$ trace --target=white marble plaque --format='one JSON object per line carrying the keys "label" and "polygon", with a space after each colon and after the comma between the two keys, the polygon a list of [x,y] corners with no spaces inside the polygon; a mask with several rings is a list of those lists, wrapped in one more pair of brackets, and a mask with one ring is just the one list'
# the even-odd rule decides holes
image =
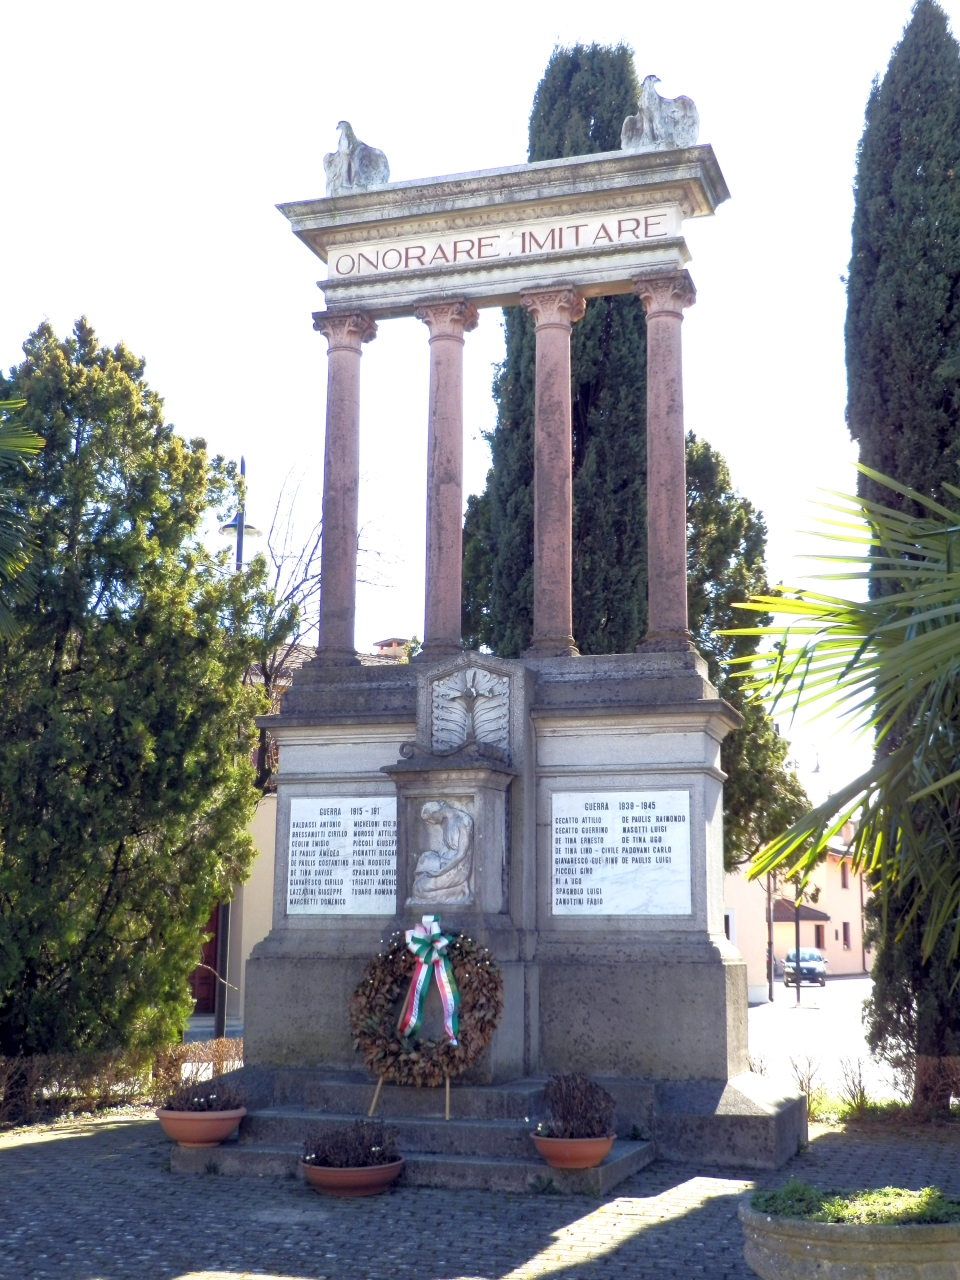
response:
{"label": "white marble plaque", "polygon": [[689,798],[688,791],[645,791],[641,792],[555,793],[552,798],[552,845],[553,867],[552,911],[553,915],[690,915],[691,909]]}
{"label": "white marble plaque", "polygon": [[396,852],[397,802],[395,797],[298,797],[291,799],[287,913],[327,915],[391,915],[396,913]]}

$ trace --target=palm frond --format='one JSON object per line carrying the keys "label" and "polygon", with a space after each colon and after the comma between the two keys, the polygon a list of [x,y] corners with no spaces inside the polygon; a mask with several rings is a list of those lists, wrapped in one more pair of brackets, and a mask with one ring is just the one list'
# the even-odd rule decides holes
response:
{"label": "palm frond", "polygon": [[[837,552],[816,558],[845,568],[829,576],[834,580],[865,580],[882,588],[863,602],[809,590],[783,588],[780,595],[751,597],[738,608],[776,617],[770,626],[747,627],[728,633],[770,640],[771,649],[733,661],[746,688],[769,707],[837,714],[877,740],[877,756],[873,766],[762,849],[750,868],[753,879],[786,863],[806,878],[827,844],[850,818],[859,818],[853,862],[887,888],[907,889],[914,913],[927,904],[924,949],[928,956],[942,932],[950,933],[953,955],[960,953],[960,511],[865,468],[865,474],[908,500],[922,516],[857,497],[834,493],[827,509],[843,518],[826,521]],[[960,490],[946,485],[952,497],[960,499]]]}
{"label": "palm frond", "polygon": [[21,458],[25,455],[37,454],[43,447],[46,440],[15,419],[8,416],[25,406],[26,400],[20,399],[0,401],[0,462],[13,461]]}
{"label": "palm frond", "polygon": [[[34,545],[28,520],[15,504],[15,478],[0,488],[0,635],[9,636],[14,633],[15,625],[11,606],[27,597],[34,588],[35,582],[30,566]],[[24,468],[27,459],[44,448],[45,440],[11,415],[23,408],[27,402],[22,399],[0,400],[0,471]]]}

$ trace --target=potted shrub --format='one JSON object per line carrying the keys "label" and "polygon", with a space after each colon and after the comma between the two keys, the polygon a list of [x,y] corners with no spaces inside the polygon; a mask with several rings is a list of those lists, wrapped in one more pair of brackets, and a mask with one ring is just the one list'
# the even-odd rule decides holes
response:
{"label": "potted shrub", "polygon": [[583,1169],[597,1167],[610,1152],[615,1136],[613,1125],[615,1102],[611,1095],[598,1084],[582,1074],[554,1075],[545,1087],[544,1094],[546,1117],[532,1136],[535,1145],[549,1166],[560,1169]]}
{"label": "potted shrub", "polygon": [[230,1136],[247,1113],[242,1094],[234,1084],[215,1078],[211,1081],[187,1083],[171,1092],[156,1113],[166,1134],[184,1147],[214,1147]]}
{"label": "potted shrub", "polygon": [[895,1275],[900,1280],[943,1280],[960,1276],[960,1201],[947,1198],[935,1186],[916,1191],[890,1187],[854,1192],[824,1192],[793,1179],[779,1190],[755,1193],[750,1202],[742,1201],[739,1211],[745,1237],[744,1256],[749,1266],[765,1280],[803,1280],[807,1277],[845,1276],[853,1280],[882,1280]]}
{"label": "potted shrub", "polygon": [[386,1130],[380,1121],[357,1121],[352,1124],[318,1131],[308,1136],[304,1144],[301,1169],[306,1180],[320,1193],[344,1197],[351,1197],[376,1194],[383,1191],[398,1177],[404,1166],[393,1131]]}

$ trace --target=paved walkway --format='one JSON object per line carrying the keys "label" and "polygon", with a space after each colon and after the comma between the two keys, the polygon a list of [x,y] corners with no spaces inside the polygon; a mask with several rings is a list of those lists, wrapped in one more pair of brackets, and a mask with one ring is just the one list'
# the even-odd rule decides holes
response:
{"label": "paved walkway", "polygon": [[[62,1123],[0,1135],[0,1279],[5,1280],[236,1280],[253,1275],[278,1280],[514,1280],[687,1279],[749,1280],[736,1213],[738,1197],[753,1185],[750,1175],[660,1163],[624,1183],[608,1200],[403,1189],[370,1200],[334,1201],[322,1198],[298,1181],[275,1178],[179,1177],[168,1172],[168,1144],[156,1121],[128,1113],[95,1121]],[[960,1129],[887,1136],[815,1131],[808,1149],[766,1182],[777,1183],[794,1173],[824,1185],[937,1185],[960,1196]]]}

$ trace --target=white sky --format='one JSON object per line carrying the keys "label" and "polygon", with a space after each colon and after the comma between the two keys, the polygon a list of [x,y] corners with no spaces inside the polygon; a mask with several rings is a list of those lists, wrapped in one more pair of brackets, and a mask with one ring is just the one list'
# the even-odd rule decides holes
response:
{"label": "white sky", "polygon": [[[16,364],[24,337],[46,317],[62,335],[85,313],[105,342],[123,341],[147,359],[147,375],[179,430],[247,463],[251,520],[263,525],[289,472],[301,478],[298,518],[306,527],[319,515],[326,343],[311,327],[323,265],[293,236],[275,203],[323,195],[322,155],[336,146],[336,121],[349,118],[361,138],[387,152],[395,180],[524,162],[532,96],[555,43],[627,41],[635,48],[638,74],[658,73],[661,94],[693,96],[701,116],[700,142],[712,142],[733,196],[715,218],[686,223],[698,300],[684,324],[686,424],[725,454],[737,486],[768,520],[770,577],[795,582],[818,488],[851,488],[853,450],[846,431],[843,327],[855,152],[871,78],[883,70],[910,12],[910,0],[810,0],[802,6],[767,0],[688,0],[682,5],[523,3],[504,9],[431,3],[219,3],[208,0],[78,4],[14,0],[5,6],[0,111],[6,164],[0,225],[0,366]],[[363,357],[361,518],[369,584],[359,589],[357,641],[362,649],[384,635],[422,634],[427,353],[426,326],[403,319],[384,323]],[[480,432],[492,426],[491,366],[503,356],[500,312],[486,310],[465,348],[466,487],[480,490],[488,463]],[[818,749],[823,773],[849,775],[851,752],[820,729],[794,739],[804,774]],[[943,4],[956,25],[960,0]]]}

